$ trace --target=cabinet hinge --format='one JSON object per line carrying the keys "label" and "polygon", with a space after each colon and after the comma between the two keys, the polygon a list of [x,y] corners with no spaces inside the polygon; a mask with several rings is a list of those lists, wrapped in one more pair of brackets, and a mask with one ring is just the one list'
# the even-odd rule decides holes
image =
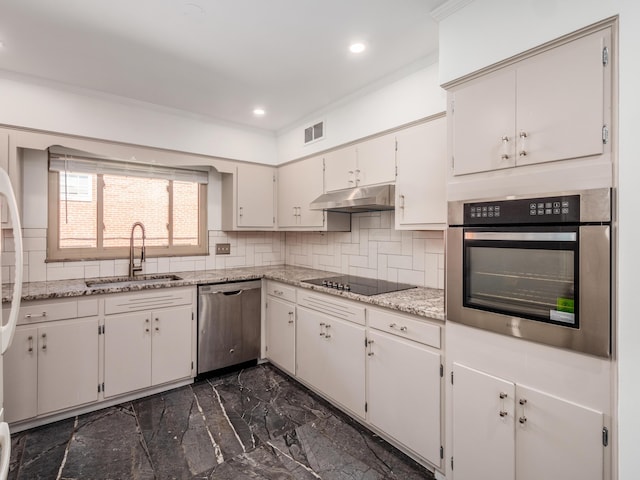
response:
{"label": "cabinet hinge", "polygon": [[440,377],[442,378],[444,375],[444,368],[443,364],[440,364]]}
{"label": "cabinet hinge", "polygon": [[368,412],[368,404],[369,403],[365,402],[365,412]]}
{"label": "cabinet hinge", "polygon": [[454,167],[454,156],[452,156],[451,159],[451,168],[453,171]]}
{"label": "cabinet hinge", "polygon": [[100,324],[98,327],[98,335],[101,335],[102,332],[102,328]]}
{"label": "cabinet hinge", "polygon": [[268,352],[268,345],[265,345],[265,352]]}
{"label": "cabinet hinge", "polygon": [[440,458],[443,459],[444,459],[444,450],[443,446],[440,446]]}
{"label": "cabinet hinge", "polygon": [[609,61],[609,54],[608,47],[604,47],[602,53],[602,62],[603,66],[607,66]]}
{"label": "cabinet hinge", "polygon": [[364,343],[365,348],[367,348],[368,344],[367,339],[365,336]]}
{"label": "cabinet hinge", "polygon": [[455,100],[452,100],[451,103],[451,113],[453,114],[455,110]]}
{"label": "cabinet hinge", "polygon": [[101,386],[102,385],[98,384],[98,393],[101,393]]}
{"label": "cabinet hinge", "polygon": [[395,150],[397,153],[398,149],[398,142],[396,138],[395,143]]}
{"label": "cabinet hinge", "polygon": [[603,446],[607,447],[609,442],[609,434],[608,429],[607,427],[603,427],[602,432],[602,440]]}
{"label": "cabinet hinge", "polygon": [[454,372],[452,371],[450,375],[450,380],[452,386],[454,383]]}
{"label": "cabinet hinge", "polygon": [[192,322],[194,319],[194,312],[192,312],[191,316],[192,318]]}
{"label": "cabinet hinge", "polygon": [[274,173],[273,177],[273,181],[275,184],[276,180],[276,176]]}
{"label": "cabinet hinge", "polygon": [[194,363],[192,360],[191,365],[191,369],[193,372],[194,368]]}
{"label": "cabinet hinge", "polygon": [[454,460],[452,456],[450,462],[451,470],[454,470]]}
{"label": "cabinet hinge", "polygon": [[273,223],[275,226],[276,221],[275,216],[273,216]]}
{"label": "cabinet hinge", "polygon": [[608,128],[605,124],[602,129],[602,140],[603,144],[607,144],[609,139],[609,133]]}

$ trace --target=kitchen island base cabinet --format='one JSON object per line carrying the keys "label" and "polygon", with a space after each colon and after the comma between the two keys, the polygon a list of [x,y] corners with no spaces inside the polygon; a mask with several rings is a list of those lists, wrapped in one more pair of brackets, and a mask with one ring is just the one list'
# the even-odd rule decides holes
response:
{"label": "kitchen island base cabinet", "polygon": [[98,318],[45,322],[37,326],[18,326],[12,345],[5,355],[4,362],[4,405],[6,414],[5,419],[10,423],[98,401],[99,349]]}
{"label": "kitchen island base cabinet", "polygon": [[454,362],[452,391],[453,399],[453,445],[452,472],[454,480],[476,479],[507,480],[531,480],[545,478],[592,480],[602,480],[604,474],[603,413],[520,384],[515,383]]}
{"label": "kitchen island base cabinet", "polygon": [[296,339],[297,353],[296,371],[299,378],[362,419],[365,417],[365,362],[364,358],[365,330],[364,326],[340,319],[306,308],[298,306]]}
{"label": "kitchen island base cabinet", "polygon": [[105,373],[104,396],[110,397],[188,377],[192,374],[192,306],[183,306],[155,311],[106,316],[105,321]]}

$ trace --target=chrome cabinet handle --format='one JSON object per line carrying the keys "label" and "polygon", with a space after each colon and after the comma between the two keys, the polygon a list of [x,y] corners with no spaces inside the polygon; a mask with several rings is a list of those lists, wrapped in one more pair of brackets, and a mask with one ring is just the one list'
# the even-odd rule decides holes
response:
{"label": "chrome cabinet handle", "polygon": [[369,352],[366,354],[370,357],[374,355],[374,353],[371,346],[374,342],[374,340],[369,340],[368,339],[367,344],[369,348]]}
{"label": "chrome cabinet handle", "polygon": [[290,311],[289,313],[288,311],[289,318],[288,322],[289,324],[293,324],[294,322],[293,318],[294,312]]}
{"label": "chrome cabinet handle", "polygon": [[323,331],[325,324],[326,323],[322,322],[319,324],[320,328],[320,334],[318,335],[323,336],[325,336],[326,335],[324,331]]}
{"label": "chrome cabinet handle", "polygon": [[28,352],[31,353],[33,352],[33,337],[31,334],[28,338]]}
{"label": "chrome cabinet handle", "polygon": [[522,414],[519,418],[518,420],[521,425],[523,425],[527,422],[527,418],[525,412],[525,407],[527,403],[527,400],[523,398],[519,399],[519,403],[522,407]]}
{"label": "chrome cabinet handle", "polygon": [[332,326],[330,324],[326,324],[325,327],[325,328],[327,331],[325,335],[325,339],[331,338],[331,334],[328,333],[328,329]]}
{"label": "chrome cabinet handle", "polygon": [[519,156],[526,156],[528,153],[526,147],[526,139],[528,138],[528,134],[524,131],[519,132],[521,150],[519,152]]}
{"label": "chrome cabinet handle", "polygon": [[400,331],[405,332],[407,331],[407,327],[406,326],[402,326],[401,328],[400,326]]}
{"label": "chrome cabinet handle", "polygon": [[34,318],[43,318],[47,316],[47,312],[45,311],[44,311],[39,315],[34,315],[30,314],[30,313],[25,315],[26,320],[27,319]]}
{"label": "chrome cabinet handle", "polygon": [[43,344],[42,346],[42,350],[46,350],[47,346],[46,341],[46,333],[43,333],[41,336]]}
{"label": "chrome cabinet handle", "polygon": [[501,137],[502,145],[502,152],[503,152],[500,159],[505,160],[509,159],[508,150],[509,149],[508,145],[509,141],[509,137],[507,136],[503,136]]}

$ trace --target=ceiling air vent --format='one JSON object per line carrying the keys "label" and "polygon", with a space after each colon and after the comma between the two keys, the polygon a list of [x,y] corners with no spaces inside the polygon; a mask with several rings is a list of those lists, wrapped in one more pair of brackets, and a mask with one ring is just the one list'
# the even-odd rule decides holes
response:
{"label": "ceiling air vent", "polygon": [[304,143],[307,144],[324,138],[324,122],[322,121],[307,127],[304,130]]}

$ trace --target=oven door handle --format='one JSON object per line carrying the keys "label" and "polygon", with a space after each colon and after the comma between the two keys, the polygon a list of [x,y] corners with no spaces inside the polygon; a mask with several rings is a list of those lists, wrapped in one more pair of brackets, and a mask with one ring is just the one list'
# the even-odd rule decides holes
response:
{"label": "oven door handle", "polygon": [[526,241],[559,242],[573,242],[577,241],[577,232],[504,232],[492,232],[486,231],[480,232],[466,231],[464,234],[464,240],[480,240],[503,241]]}

